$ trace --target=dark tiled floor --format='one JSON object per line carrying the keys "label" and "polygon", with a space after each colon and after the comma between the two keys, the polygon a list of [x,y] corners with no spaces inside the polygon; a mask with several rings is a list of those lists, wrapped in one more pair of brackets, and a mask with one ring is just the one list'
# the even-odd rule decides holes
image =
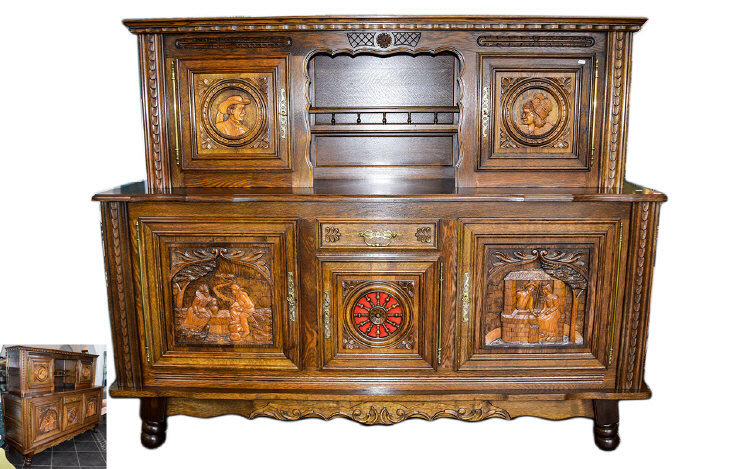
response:
{"label": "dark tiled floor", "polygon": [[[99,426],[98,432],[88,431],[34,456],[32,460],[32,468],[106,468],[106,415]],[[24,458],[16,451],[10,451],[6,448],[6,454],[9,461],[17,468],[23,468]]]}

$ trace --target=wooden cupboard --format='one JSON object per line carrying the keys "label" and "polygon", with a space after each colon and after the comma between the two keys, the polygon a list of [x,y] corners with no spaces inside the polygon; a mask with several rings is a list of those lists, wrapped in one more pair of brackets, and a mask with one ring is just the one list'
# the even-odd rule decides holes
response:
{"label": "wooden cupboard", "polygon": [[142,444],[154,448],[164,443],[167,415],[212,416],[233,413],[282,419],[346,417],[367,424],[391,424],[410,418],[451,417],[470,421],[531,415],[557,419],[581,416],[595,419],[595,443],[607,450],[617,447],[618,400],[650,397],[643,375],[650,292],[661,193],[624,181],[631,40],[645,19],[480,17],[308,18],[126,20],[139,39],[148,179],[95,195],[100,204],[118,381],[111,388],[112,396],[141,398]]}

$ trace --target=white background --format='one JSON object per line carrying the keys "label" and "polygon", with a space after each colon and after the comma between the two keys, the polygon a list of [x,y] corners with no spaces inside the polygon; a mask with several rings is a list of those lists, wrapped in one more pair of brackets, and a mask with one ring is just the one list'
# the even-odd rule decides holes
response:
{"label": "white background", "polygon": [[109,400],[109,467],[291,467],[484,467],[488,466],[629,467],[659,463],[689,467],[736,462],[747,441],[748,400],[746,396],[747,350],[744,344],[750,334],[747,270],[748,158],[748,50],[746,18],[732,2],[586,1],[483,2],[475,1],[293,1],[244,2],[183,0],[158,2],[5,2],[0,29],[0,316],[0,343],[109,343],[110,335],[100,243],[98,206],[89,199],[97,191],[145,177],[136,40],[120,23],[122,18],[141,17],[344,14],[512,14],[646,16],[651,19],[635,37],[627,170],[627,179],[666,192],[671,200],[663,206],[653,296],[646,378],[654,393],[652,400],[621,403],[621,447],[614,453],[600,452],[593,444],[590,419],[549,422],[533,418],[468,424],[445,419],[437,422],[410,421],[391,427],[365,427],[348,421],[283,423],[267,419],[250,421],[234,416],[206,420],[183,417],[170,417],[167,444],[153,452],[140,447],[137,400]]}

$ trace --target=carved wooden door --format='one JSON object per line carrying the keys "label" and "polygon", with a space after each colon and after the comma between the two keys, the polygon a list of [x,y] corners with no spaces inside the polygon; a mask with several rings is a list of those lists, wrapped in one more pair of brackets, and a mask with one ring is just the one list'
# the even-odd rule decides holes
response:
{"label": "carved wooden door", "polygon": [[63,399],[63,415],[62,417],[63,423],[62,430],[66,431],[82,425],[84,418],[84,409],[83,394],[79,394],[74,396],[65,396]]}
{"label": "carved wooden door", "polygon": [[439,257],[435,254],[414,256],[381,254],[370,259],[367,255],[350,256],[319,256],[320,270],[319,306],[324,369],[376,369],[380,370],[431,369],[436,366],[436,333],[438,298]]}
{"label": "carved wooden door", "polygon": [[29,401],[29,414],[31,417],[31,443],[32,445],[56,436],[62,431],[62,398],[59,396],[49,396],[51,397],[35,398]]}
{"label": "carved wooden door", "polygon": [[214,185],[226,175],[217,174],[223,170],[265,172],[291,169],[287,114],[287,57],[282,55],[227,57],[220,53],[210,58],[195,58],[188,49],[180,48],[178,39],[174,52],[177,57],[168,61],[171,75],[171,86],[169,92],[171,130],[174,136],[171,140],[174,179],[182,185]]}
{"label": "carved wooden door", "polygon": [[26,378],[29,391],[35,391],[52,390],[54,387],[54,359],[47,355],[28,353],[26,363]]}
{"label": "carved wooden door", "polygon": [[620,254],[621,223],[619,219],[511,219],[505,220],[473,219],[460,222],[459,297],[457,308],[459,371],[501,370],[511,377],[528,380],[530,370],[544,371],[548,386],[594,388],[612,384],[614,377],[611,367],[614,345],[615,301],[616,280]]}
{"label": "carved wooden door", "polygon": [[77,361],[76,380],[76,388],[85,387],[90,387],[92,384],[94,379],[95,367],[93,359],[83,359]]}
{"label": "carved wooden door", "polygon": [[214,214],[206,217],[141,217],[133,222],[136,235],[136,261],[140,267],[141,308],[142,330],[144,335],[145,381],[153,385],[178,370],[181,378],[238,380],[243,373],[258,370],[296,370],[299,357],[298,345],[295,235],[297,222],[286,219],[220,219]]}

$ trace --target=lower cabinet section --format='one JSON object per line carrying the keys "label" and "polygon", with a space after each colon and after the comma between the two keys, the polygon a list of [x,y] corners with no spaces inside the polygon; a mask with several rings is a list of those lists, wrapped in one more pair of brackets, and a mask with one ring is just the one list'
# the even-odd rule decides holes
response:
{"label": "lower cabinet section", "polygon": [[53,392],[55,393],[23,395],[8,393],[3,394],[3,404],[6,411],[4,415],[8,443],[26,457],[26,466],[30,465],[34,455],[97,426],[101,415],[103,388],[94,387],[86,389]]}
{"label": "lower cabinet section", "polygon": [[[408,199],[384,202],[294,198],[287,201],[229,202],[108,202],[105,206],[105,233],[118,378],[113,395],[143,398],[144,444],[157,447],[163,439],[163,423],[169,413],[210,414],[200,403],[207,398],[221,414],[231,410],[227,402],[268,400],[268,406],[237,404],[244,414],[288,419],[343,416],[354,405],[350,418],[371,423],[390,423],[410,417],[432,419],[450,415],[466,420],[512,415],[593,416],[599,407],[602,425],[612,425],[618,399],[648,399],[650,392],[642,379],[645,334],[658,205],[655,201],[538,202],[436,201],[427,205]],[[81,403],[61,403],[59,420],[78,412],[87,423],[91,404],[85,397]],[[389,404],[368,405],[375,396]],[[534,403],[544,401],[544,413]]]}

